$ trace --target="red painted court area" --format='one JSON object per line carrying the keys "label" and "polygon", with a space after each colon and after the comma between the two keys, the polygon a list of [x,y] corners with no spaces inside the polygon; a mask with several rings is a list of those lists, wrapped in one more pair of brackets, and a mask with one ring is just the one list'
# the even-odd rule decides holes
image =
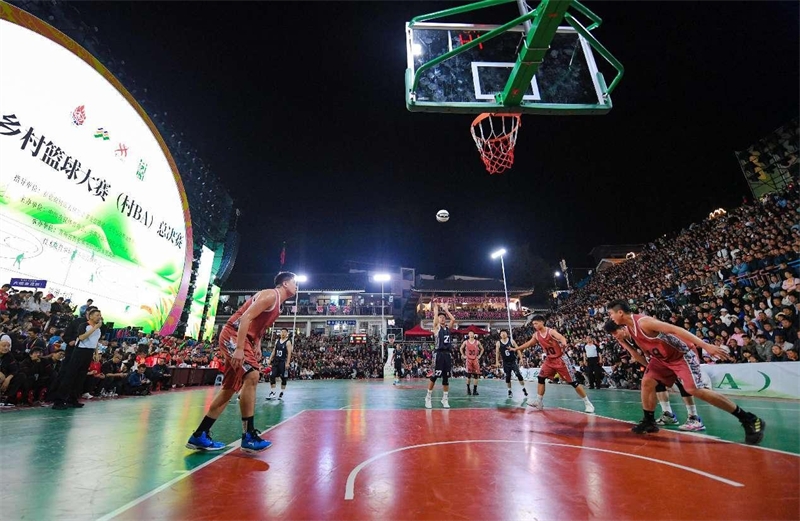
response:
{"label": "red painted court area", "polygon": [[267,433],[275,446],[254,458],[234,450],[118,515],[117,519],[228,519],[233,520],[256,519],[427,519],[570,520],[593,519],[799,519],[800,493],[796,485],[800,462],[797,456],[720,441],[712,438],[664,431],[644,437],[631,433],[629,424],[561,409],[539,412],[522,409],[330,410],[305,411]]}

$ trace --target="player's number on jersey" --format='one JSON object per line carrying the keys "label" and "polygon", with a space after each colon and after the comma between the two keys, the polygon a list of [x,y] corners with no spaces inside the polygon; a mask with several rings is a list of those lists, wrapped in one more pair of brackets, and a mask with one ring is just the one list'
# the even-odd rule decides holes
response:
{"label": "player's number on jersey", "polygon": [[434,374],[437,378],[438,377],[442,375],[442,370],[435,370]]}
{"label": "player's number on jersey", "polygon": [[276,356],[278,357],[282,357],[283,355],[283,351],[281,350],[276,350]]}
{"label": "player's number on jersey", "polygon": [[450,343],[450,335],[444,335],[443,340],[444,343],[446,344]]}
{"label": "player's number on jersey", "polygon": [[554,348],[550,347],[546,348],[547,355],[554,355],[556,354],[556,350]]}
{"label": "player's number on jersey", "polygon": [[505,351],[505,355],[506,357],[510,357],[511,356],[511,352],[507,349]]}

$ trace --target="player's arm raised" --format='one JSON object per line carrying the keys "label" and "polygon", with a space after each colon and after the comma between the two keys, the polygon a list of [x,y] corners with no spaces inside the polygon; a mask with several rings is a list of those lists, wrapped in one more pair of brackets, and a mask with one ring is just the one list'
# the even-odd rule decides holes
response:
{"label": "player's arm raised", "polygon": [[449,310],[449,306],[446,304],[442,306],[442,308],[449,319],[449,323],[448,326],[450,330],[454,329],[456,324],[456,320],[454,316]]}
{"label": "player's arm raised", "polygon": [[730,356],[719,347],[705,342],[693,334],[688,331],[668,323],[662,322],[651,317],[644,317],[639,320],[640,326],[647,332],[654,336],[652,333],[656,333],[671,334],[677,337],[688,345],[700,347],[710,354],[724,360],[730,360]]}
{"label": "player's arm raised", "polygon": [[231,367],[238,368],[242,366],[244,358],[244,347],[247,340],[247,333],[251,323],[258,315],[277,304],[276,299],[276,294],[272,291],[264,291],[262,290],[257,297],[253,296],[255,300],[239,320],[236,342],[236,348],[231,358]]}
{"label": "player's arm raised", "polygon": [[432,313],[433,321],[432,332],[435,336],[438,331],[439,327],[438,322],[438,314],[439,306],[436,302],[432,300]]}

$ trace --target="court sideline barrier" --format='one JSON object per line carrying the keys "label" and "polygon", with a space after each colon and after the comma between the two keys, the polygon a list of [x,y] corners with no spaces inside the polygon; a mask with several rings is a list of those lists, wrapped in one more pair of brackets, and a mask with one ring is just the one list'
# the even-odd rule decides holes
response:
{"label": "court sideline barrier", "polygon": [[[706,383],[710,385],[713,390],[727,395],[800,399],[800,362],[767,362],[763,363],[731,364],[702,364],[701,369]],[[539,368],[522,369],[524,379],[530,381],[537,379]],[[603,366],[604,371],[610,375],[613,370],[612,366]]]}

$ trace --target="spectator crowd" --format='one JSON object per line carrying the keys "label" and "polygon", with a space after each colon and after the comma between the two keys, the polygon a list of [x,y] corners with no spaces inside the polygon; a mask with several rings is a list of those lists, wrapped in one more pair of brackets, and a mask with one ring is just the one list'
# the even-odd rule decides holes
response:
{"label": "spectator crowd", "polygon": [[[569,343],[566,353],[582,374],[586,368],[586,344],[596,345],[601,364],[612,369],[597,385],[636,388],[643,371],[602,327],[606,319],[605,302],[625,298],[637,312],[656,316],[726,349],[732,360],[718,360],[698,351],[705,364],[798,361],[800,312],[800,217],[797,185],[785,191],[771,194],[653,241],[637,256],[594,274],[590,280],[558,302],[547,322],[564,334]],[[60,297],[33,290],[16,291],[7,284],[0,287],[0,402],[2,406],[48,404],[58,389],[64,366],[90,313],[96,309],[92,300],[79,307]],[[92,353],[88,371],[80,379],[80,396],[85,399],[170,390],[171,367],[221,367],[223,363],[216,350],[216,344],[145,333],[129,328],[109,330],[98,328],[103,332]],[[384,365],[378,337],[368,336],[366,344],[350,345],[348,337],[299,334],[296,339],[289,371],[291,378],[308,379],[347,378],[382,378]],[[406,374],[410,377],[427,377],[431,371],[433,344],[429,341],[401,343]],[[495,342],[500,338],[496,330],[480,339],[485,351],[479,362],[484,378],[503,377],[495,362]],[[519,365],[524,373],[542,364],[544,354],[539,350],[526,350]],[[455,343],[454,350],[454,376],[465,375],[465,363]],[[532,329],[527,326],[513,329],[513,338],[519,345],[531,337]],[[267,359],[272,342],[265,338],[263,355]]]}

